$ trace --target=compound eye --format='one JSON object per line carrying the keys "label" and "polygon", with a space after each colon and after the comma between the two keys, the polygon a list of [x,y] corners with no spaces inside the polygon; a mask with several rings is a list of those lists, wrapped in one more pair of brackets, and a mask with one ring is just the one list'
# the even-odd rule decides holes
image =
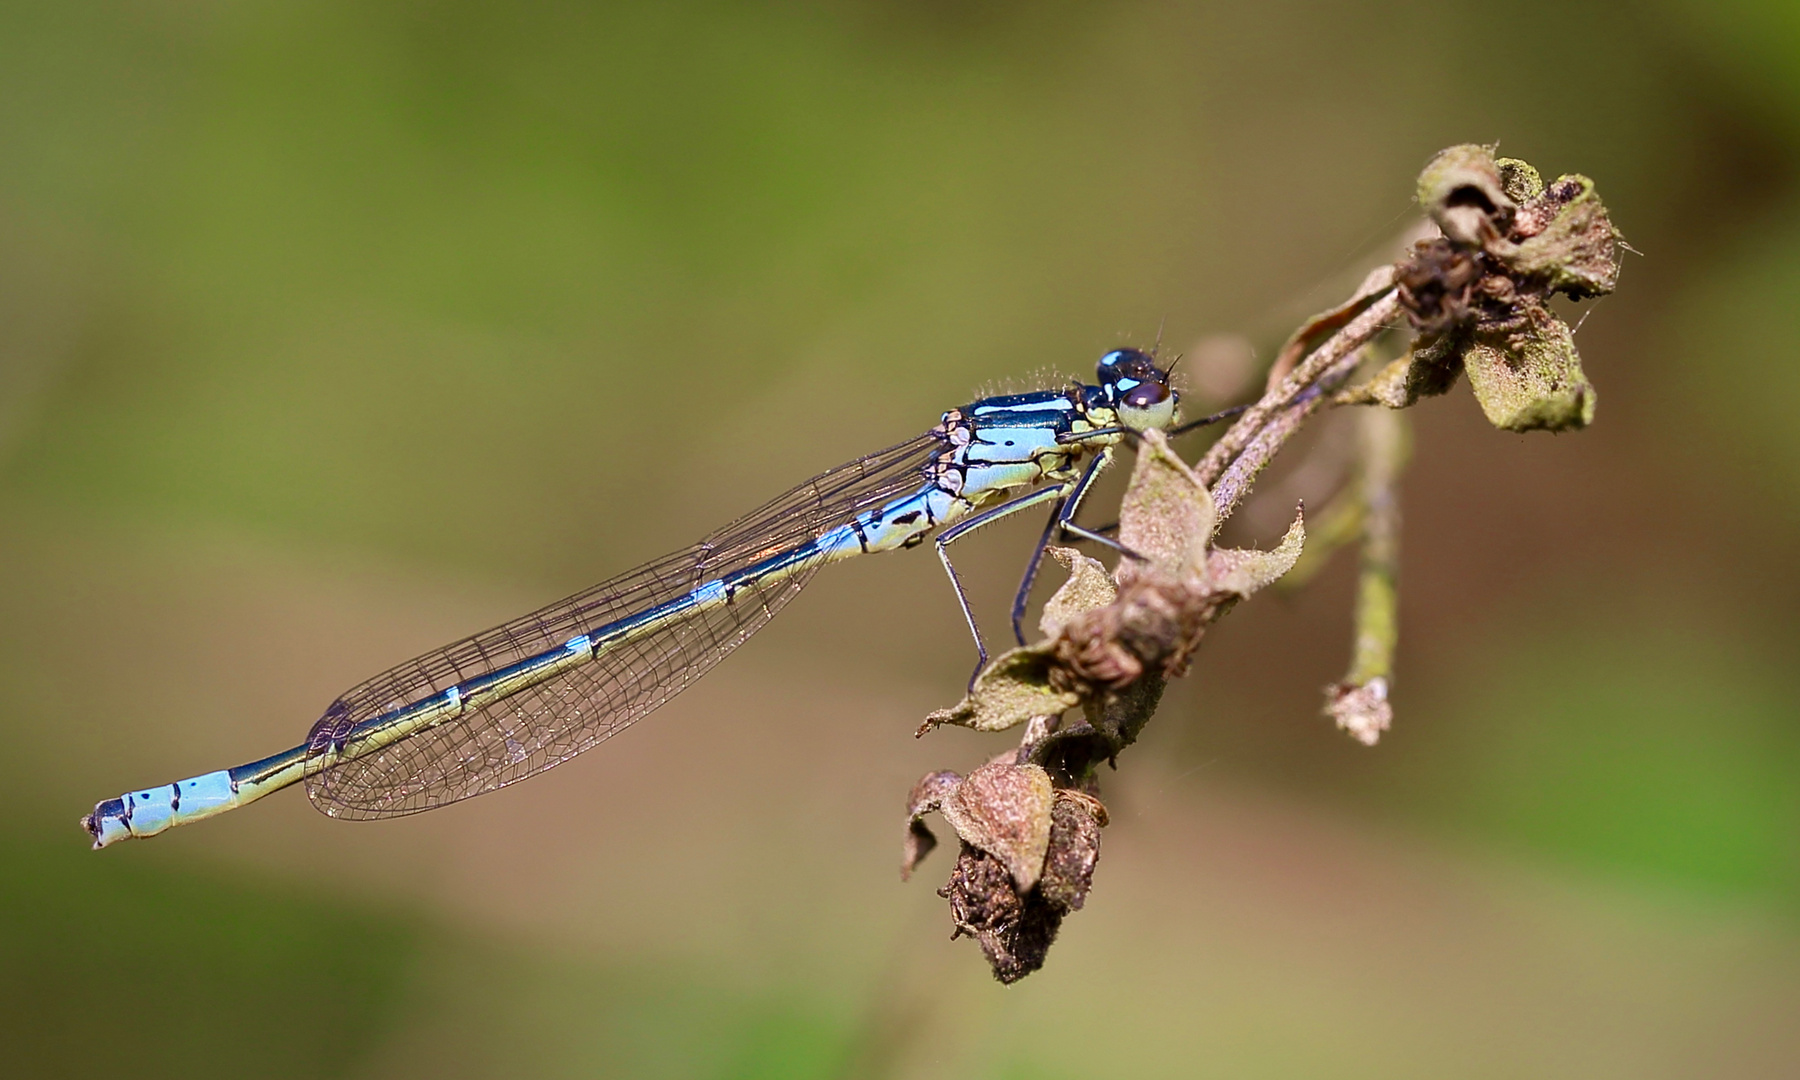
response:
{"label": "compound eye", "polygon": [[1109,385],[1128,380],[1139,382],[1156,378],[1160,374],[1153,361],[1147,354],[1135,349],[1120,349],[1105,354],[1099,361],[1097,374],[1102,383]]}
{"label": "compound eye", "polygon": [[1126,391],[1121,398],[1122,405],[1127,408],[1138,409],[1150,409],[1169,399],[1170,391],[1165,383],[1149,381],[1140,383]]}

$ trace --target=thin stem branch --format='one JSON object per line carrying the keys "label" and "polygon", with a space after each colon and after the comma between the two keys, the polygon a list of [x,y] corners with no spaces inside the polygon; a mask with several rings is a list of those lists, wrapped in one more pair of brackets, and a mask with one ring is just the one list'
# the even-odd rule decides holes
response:
{"label": "thin stem branch", "polygon": [[1353,659],[1344,682],[1361,687],[1377,679],[1391,679],[1397,636],[1397,586],[1399,555],[1400,512],[1398,480],[1407,452],[1407,427],[1404,415],[1385,408],[1368,408],[1357,418],[1361,443],[1359,493],[1365,511],[1356,615],[1356,637]]}
{"label": "thin stem branch", "polygon": [[1397,293],[1389,288],[1372,301],[1362,312],[1317,346],[1286,378],[1247,411],[1206,454],[1195,469],[1201,480],[1211,488],[1221,524],[1236,508],[1261,472],[1285,443],[1328,398],[1327,391],[1349,375],[1360,359],[1360,350],[1382,332],[1402,311]]}

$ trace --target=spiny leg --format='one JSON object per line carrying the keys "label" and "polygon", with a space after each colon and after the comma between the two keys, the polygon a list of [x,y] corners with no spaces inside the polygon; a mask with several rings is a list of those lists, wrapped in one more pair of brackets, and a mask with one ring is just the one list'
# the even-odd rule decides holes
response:
{"label": "spiny leg", "polygon": [[1113,450],[1109,446],[1097,454],[1078,480],[1065,489],[1032,553],[1013,603],[1010,621],[1019,645],[1025,644],[1022,626],[1031,591],[1048,545],[1059,530],[1066,531],[1069,523],[1088,490],[1111,460]]}
{"label": "spiny leg", "polygon": [[1147,557],[1099,531],[1091,530],[1072,522],[1059,520],[1057,524],[1065,534],[1095,542],[1118,552],[1121,556],[1140,562],[1147,562]]}
{"label": "spiny leg", "polygon": [[1102,449],[1089,469],[1077,483],[1073,492],[1054,522],[1054,529],[1064,535],[1092,541],[1119,552],[1121,556],[1139,561],[1146,561],[1144,556],[1109,536],[1104,534],[1106,530],[1091,530],[1075,523],[1073,519],[1080,506],[1081,499],[1106,464],[1110,464],[1116,448],[1109,446]]}
{"label": "spiny leg", "polygon": [[1203,427],[1240,415],[1251,407],[1248,403],[1225,409],[1205,417],[1184,423],[1168,430],[1167,435],[1172,438]]}
{"label": "spiny leg", "polygon": [[[1064,527],[1067,532],[1114,548],[1127,556],[1142,559],[1141,555],[1130,551],[1103,534],[1118,530],[1119,522],[1115,521],[1092,530],[1078,526]],[[1167,431],[1167,436],[1174,437],[1241,414],[1249,409],[1249,404],[1231,407],[1203,418],[1179,425]],[[1127,441],[1134,441],[1139,433],[1127,428],[1115,427],[1098,429],[1058,440],[1060,444],[1068,445],[1101,435],[1116,434],[1123,435]],[[1049,530],[1059,527],[1054,515]],[[1015,628],[1019,620],[1015,616]],[[1017,606],[1022,611],[1023,603]]]}
{"label": "spiny leg", "polygon": [[1020,645],[1025,645],[1022,625],[1031,592],[1048,546],[1053,538],[1061,515],[1062,507],[1060,503],[1052,507],[1052,511],[1028,561],[1013,603],[1011,614],[1011,622],[1015,637]]}
{"label": "spiny leg", "polygon": [[988,663],[988,654],[976,621],[959,578],[948,555],[948,545],[967,533],[1007,516],[1041,503],[1062,498],[1068,489],[1064,487],[1045,487],[1033,491],[969,518],[949,528],[935,538],[936,549],[953,586],[961,610],[978,650],[978,661],[970,680],[970,687]]}

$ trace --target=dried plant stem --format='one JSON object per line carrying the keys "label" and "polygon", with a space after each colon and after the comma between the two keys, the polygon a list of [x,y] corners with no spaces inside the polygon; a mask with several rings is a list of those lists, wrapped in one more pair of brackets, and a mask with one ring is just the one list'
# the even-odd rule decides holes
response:
{"label": "dried plant stem", "polygon": [[1354,496],[1362,508],[1362,547],[1355,615],[1355,632],[1352,663],[1343,681],[1325,688],[1325,712],[1340,728],[1371,747],[1391,725],[1393,713],[1389,695],[1398,635],[1399,475],[1407,455],[1408,437],[1405,419],[1397,412],[1383,408],[1368,408],[1358,418],[1359,464]]}
{"label": "dried plant stem", "polygon": [[1326,399],[1326,392],[1349,375],[1361,358],[1360,351],[1402,314],[1398,294],[1391,288],[1380,293],[1361,313],[1317,346],[1291,373],[1251,408],[1207,451],[1195,471],[1211,489],[1221,523],[1237,508],[1264,467]]}
{"label": "dried plant stem", "polygon": [[1406,420],[1399,412],[1383,408],[1367,408],[1358,417],[1360,445],[1359,496],[1364,508],[1363,540],[1355,618],[1355,649],[1345,683],[1357,686],[1391,678],[1397,637],[1397,589],[1400,519],[1397,483],[1407,452]]}
{"label": "dried plant stem", "polygon": [[[1132,555],[1113,569],[1073,551],[1058,555],[1072,573],[1045,608],[1043,640],[1010,650],[982,671],[960,704],[931,713],[920,733],[944,723],[990,732],[1024,726],[1022,745],[967,774],[931,772],[911,792],[903,874],[936,843],[921,817],[939,812],[958,833],[961,851],[944,891],[958,933],[976,936],[998,979],[1011,983],[1039,967],[1065,916],[1081,908],[1092,882],[1106,810],[1098,797],[1100,768],[1136,739],[1159,704],[1167,679],[1181,675],[1209,627],[1241,601],[1290,574],[1306,541],[1306,523],[1298,517],[1274,549],[1228,549],[1215,544],[1218,525],[1240,506],[1268,463],[1324,404],[1358,404],[1355,477],[1324,514],[1323,549],[1358,538],[1361,550],[1353,657],[1344,681],[1326,688],[1325,713],[1354,738],[1373,746],[1393,722],[1389,693],[1398,631],[1399,475],[1407,454],[1407,426],[1397,410],[1448,390],[1464,375],[1490,421],[1505,430],[1573,430],[1591,422],[1595,400],[1568,327],[1547,304],[1554,293],[1578,299],[1610,293],[1617,280],[1619,237],[1588,178],[1570,173],[1547,185],[1531,166],[1471,144],[1445,149],[1421,173],[1418,198],[1436,228],[1398,263],[1374,269],[1346,301],[1303,322],[1277,354],[1262,395],[1191,468],[1158,431],[1143,433],[1119,515],[1118,540]],[[1386,330],[1407,328],[1408,350],[1351,392],[1338,393]],[[1325,461],[1341,449],[1324,444]]]}

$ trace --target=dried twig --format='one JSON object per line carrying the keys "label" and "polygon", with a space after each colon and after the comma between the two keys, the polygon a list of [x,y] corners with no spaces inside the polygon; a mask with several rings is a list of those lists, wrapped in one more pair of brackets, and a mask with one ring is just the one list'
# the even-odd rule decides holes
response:
{"label": "dried twig", "polygon": [[[1286,377],[1270,386],[1263,395],[1204,455],[1196,470],[1207,483],[1215,482],[1228,463],[1237,457],[1276,412],[1306,393],[1327,369],[1331,369],[1373,338],[1387,322],[1396,318],[1401,313],[1394,295],[1393,266],[1375,271],[1353,299],[1312,321],[1316,322],[1352,306],[1361,310],[1334,333],[1321,340],[1303,362],[1296,363]],[[1377,286],[1366,298],[1362,290]]]}
{"label": "dried twig", "polygon": [[1355,618],[1355,640],[1351,665],[1344,679],[1326,689],[1326,713],[1344,730],[1366,745],[1373,746],[1392,723],[1392,709],[1388,696],[1398,632],[1399,504],[1397,484],[1407,451],[1406,421],[1400,413],[1385,409],[1369,409],[1359,417],[1359,466],[1355,497],[1362,507],[1362,550]]}

